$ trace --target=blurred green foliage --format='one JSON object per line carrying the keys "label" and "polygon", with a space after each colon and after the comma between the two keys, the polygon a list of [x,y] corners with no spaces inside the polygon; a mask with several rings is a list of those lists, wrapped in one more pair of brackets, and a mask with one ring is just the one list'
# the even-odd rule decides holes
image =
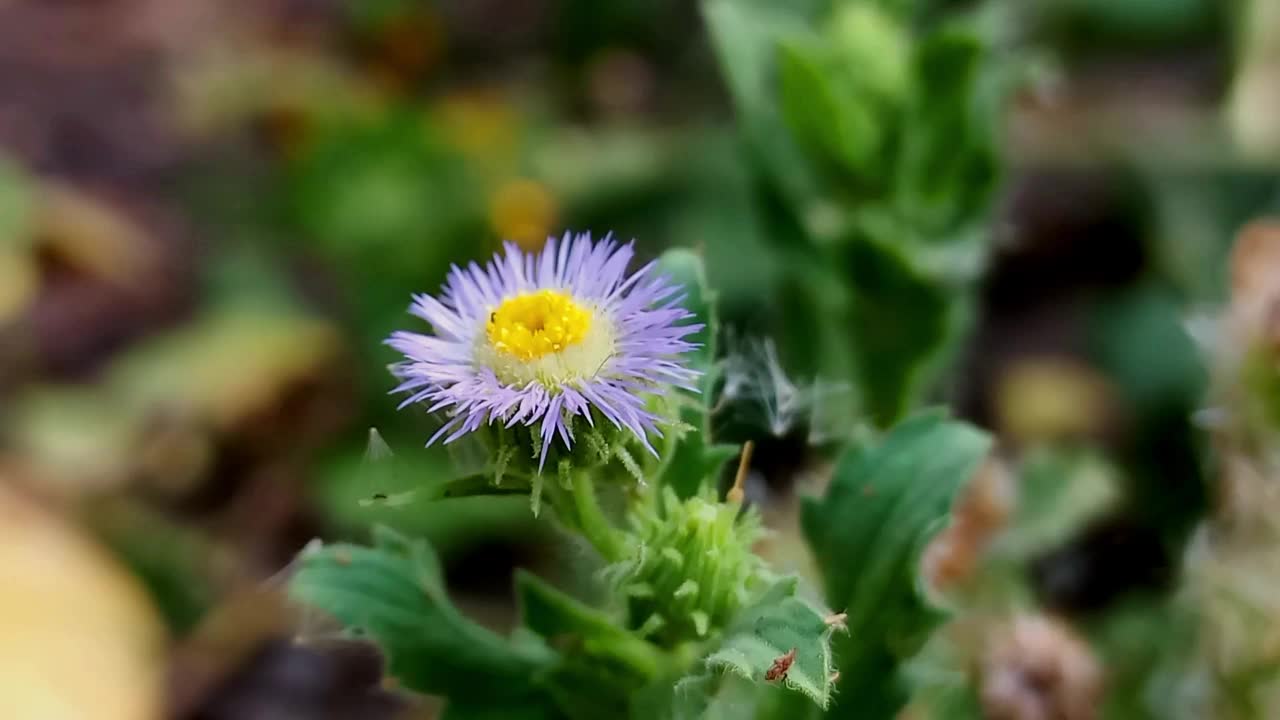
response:
{"label": "blurred green foliage", "polygon": [[1001,96],[1011,79],[997,62],[978,16],[920,24],[910,8],[867,2],[844,2],[809,10],[802,4],[764,4],[723,0],[706,4],[707,19],[738,113],[744,141],[755,163],[757,220],[773,245],[772,307],[768,331],[781,339],[787,365],[801,375],[853,380],[864,410],[881,425],[891,424],[931,391],[946,360],[952,357],[971,314],[971,291],[987,255],[990,200],[1000,181],[994,134]]}
{"label": "blurred green foliage", "polygon": [[[1193,344],[1186,316],[1228,298],[1230,243],[1244,221],[1277,208],[1275,158],[1244,155],[1219,118],[1239,59],[1229,25],[1249,16],[1244,4],[1197,0],[991,0],[747,0],[497,3],[356,0],[327,4],[315,36],[261,29],[200,81],[205,47],[173,58],[187,156],[149,186],[117,168],[92,168],[96,155],[60,117],[1,115],[5,143],[29,134],[87,167],[83,179],[5,148],[0,175],[0,468],[68,504],[131,567],[177,636],[184,639],[236,584],[297,549],[299,532],[358,537],[377,525],[374,545],[316,544],[303,553],[292,593],[379,642],[404,687],[448,698],[446,717],[891,717],[907,703],[952,718],[980,716],[983,643],[967,645],[948,632],[973,621],[991,638],[1006,615],[1053,610],[1079,630],[1108,672],[1102,717],[1195,717],[1214,687],[1244,716],[1267,717],[1254,692],[1270,669],[1211,679],[1197,636],[1208,610],[1181,569],[1225,492],[1222,408],[1203,414],[1218,348]],[[746,493],[790,543],[806,543],[817,569],[803,582],[777,578],[719,634],[666,647],[639,633],[591,572],[600,564],[547,518],[530,515],[527,478],[490,483],[499,461],[484,444],[421,448],[439,420],[389,398],[387,334],[419,322],[405,313],[413,293],[435,292],[451,263],[485,258],[508,239],[530,249],[567,228],[627,238],[688,290],[684,303],[706,326],[690,362],[705,373],[697,390],[653,403],[678,418],[660,444],[661,457],[605,456],[597,471],[627,482],[604,493],[606,515],[671,488],[681,500],[719,491],[742,438],[763,441]],[[1096,428],[1052,439],[999,438],[1017,488],[1017,508],[981,547],[969,585],[943,599],[922,584],[921,554],[963,511],[962,491],[997,440],[979,429],[1005,367],[1042,355],[1068,355],[1093,371],[1107,403]],[[122,288],[84,271],[67,247],[95,250],[94,237],[65,239],[48,226],[47,192],[65,183],[91,188],[144,238],[161,271],[187,294],[160,313],[146,305],[152,287]],[[492,541],[520,547],[519,563],[552,545],[575,559],[547,574],[569,593],[524,570],[515,575],[518,629],[508,636],[482,627],[445,593],[445,567]],[[767,364],[774,404],[788,393],[819,393],[839,420],[792,448],[794,423],[749,424],[725,389],[743,363]],[[1274,390],[1280,377],[1268,352],[1247,353],[1239,370],[1250,389]],[[1126,202],[1098,211],[1094,194],[1072,195],[1068,176],[1101,185],[1124,179]],[[1105,599],[1084,609],[1044,588],[1043,566]],[[1280,425],[1277,393],[1254,392],[1243,424]],[[781,359],[738,358],[737,334],[774,342]],[[796,649],[795,665],[781,682],[764,681],[774,661]],[[847,615],[848,634],[825,622],[817,598]],[[1136,561],[1122,550],[1154,535],[1159,551]],[[815,467],[817,496],[788,504]],[[94,93],[94,106],[133,102],[124,91]],[[199,253],[162,220],[184,217]],[[103,329],[106,340],[79,346],[65,339]],[[964,421],[919,408],[947,401]],[[57,369],[59,353],[83,364],[77,373]],[[1253,567],[1227,554],[1199,563]],[[510,558],[475,574],[507,576]],[[237,526],[262,516],[261,537]],[[1049,200],[1021,197],[1040,182]]]}

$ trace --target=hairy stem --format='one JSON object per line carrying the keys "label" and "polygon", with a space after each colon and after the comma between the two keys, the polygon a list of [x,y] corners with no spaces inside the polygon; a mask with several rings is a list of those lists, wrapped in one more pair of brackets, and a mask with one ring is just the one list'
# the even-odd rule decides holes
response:
{"label": "hairy stem", "polygon": [[572,483],[572,495],[577,517],[579,529],[606,561],[615,562],[623,558],[624,548],[620,533],[610,523],[600,507],[590,474],[585,472],[579,472],[574,475]]}

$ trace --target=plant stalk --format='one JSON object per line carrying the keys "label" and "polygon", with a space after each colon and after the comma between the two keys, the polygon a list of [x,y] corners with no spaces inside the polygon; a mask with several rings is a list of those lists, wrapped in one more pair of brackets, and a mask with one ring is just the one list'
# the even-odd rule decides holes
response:
{"label": "plant stalk", "polygon": [[620,533],[608,520],[599,504],[593,481],[589,473],[579,472],[574,475],[572,485],[572,495],[576,511],[579,528],[587,539],[607,562],[616,562],[622,559],[624,552],[624,546]]}

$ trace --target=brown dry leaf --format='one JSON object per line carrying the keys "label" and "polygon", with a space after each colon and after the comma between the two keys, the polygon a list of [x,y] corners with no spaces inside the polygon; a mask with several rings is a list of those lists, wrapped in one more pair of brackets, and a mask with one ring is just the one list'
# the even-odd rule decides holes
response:
{"label": "brown dry leaf", "polygon": [[981,696],[985,716],[991,720],[1095,720],[1104,685],[1102,669],[1088,645],[1063,622],[1041,615],[1026,615],[1014,619],[992,644],[983,662]]}
{"label": "brown dry leaf", "polygon": [[0,690],[6,720],[152,720],[161,717],[165,638],[159,620],[140,588],[111,558],[77,532],[14,491],[9,478],[0,478],[0,605]]}
{"label": "brown dry leaf", "polygon": [[1231,312],[1236,328],[1248,337],[1256,337],[1259,332],[1275,332],[1274,338],[1280,339],[1280,286],[1280,219],[1264,219],[1251,222],[1239,232],[1231,256],[1232,303]]}
{"label": "brown dry leaf", "polygon": [[1231,267],[1233,300],[1267,300],[1280,296],[1280,220],[1272,219],[1255,220],[1239,231],[1231,256]]}
{"label": "brown dry leaf", "polygon": [[998,457],[989,457],[977,471],[952,510],[950,524],[927,545],[921,557],[920,570],[924,586],[938,599],[970,580],[991,540],[1006,526],[1015,509],[1017,490],[1015,478],[1004,463]]}
{"label": "brown dry leaf", "polygon": [[110,490],[137,476],[154,477],[159,469],[171,475],[181,467],[187,474],[168,478],[171,492],[194,485],[209,467],[213,439],[241,429],[259,414],[283,402],[288,393],[329,370],[342,347],[338,329],[323,320],[294,313],[231,309],[212,311],[189,326],[139,344],[109,368],[102,383],[93,386],[39,385],[18,396],[8,409],[14,419],[12,447],[43,489],[67,496]]}
{"label": "brown dry leaf", "polygon": [[152,250],[151,243],[142,229],[128,220],[120,212],[69,186],[51,184],[41,190],[36,207],[35,229],[41,246],[68,266],[87,276],[102,280],[125,289],[136,287],[149,269],[148,253]]}
{"label": "brown dry leaf", "polygon": [[253,656],[267,641],[284,635],[290,623],[290,613],[282,593],[267,587],[246,591],[230,598],[207,616],[196,630],[175,652],[174,684],[172,688],[172,707],[175,715],[185,716]]}

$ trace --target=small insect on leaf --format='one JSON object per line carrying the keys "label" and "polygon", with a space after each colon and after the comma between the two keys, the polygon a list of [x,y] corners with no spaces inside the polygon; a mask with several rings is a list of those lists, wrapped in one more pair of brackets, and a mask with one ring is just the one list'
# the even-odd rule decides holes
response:
{"label": "small insect on leaf", "polygon": [[797,652],[797,648],[793,648],[785,654],[774,659],[772,664],[765,674],[765,680],[771,682],[785,679],[789,670],[796,658]]}
{"label": "small insect on leaf", "polygon": [[391,494],[377,492],[367,498],[361,498],[357,503],[362,507],[371,507],[376,506],[392,508],[407,505],[414,501],[419,493],[415,490],[410,490]]}

